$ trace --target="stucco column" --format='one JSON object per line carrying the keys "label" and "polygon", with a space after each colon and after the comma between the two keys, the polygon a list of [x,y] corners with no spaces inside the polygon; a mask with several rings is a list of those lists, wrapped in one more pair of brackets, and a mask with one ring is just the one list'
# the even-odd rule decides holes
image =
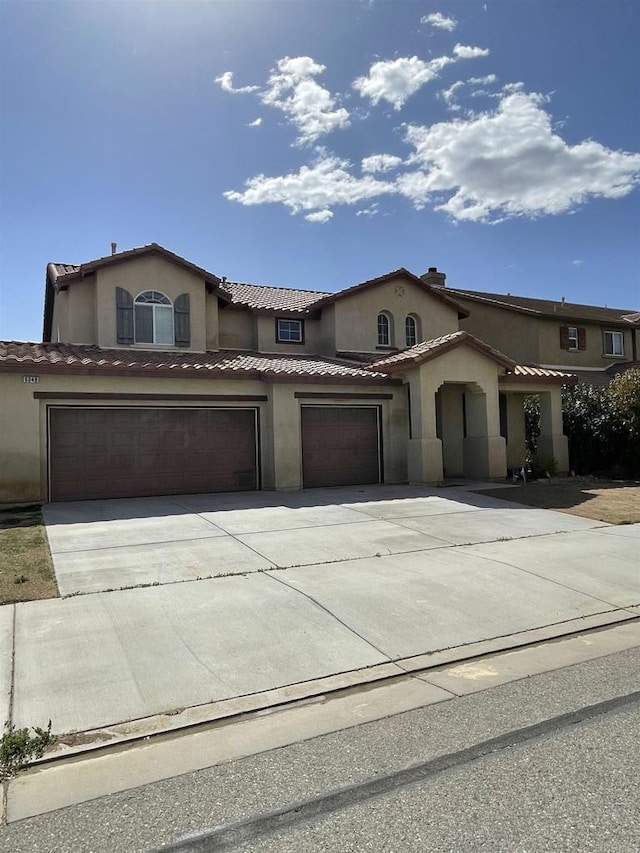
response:
{"label": "stucco column", "polygon": [[437,437],[436,424],[436,388],[431,386],[424,369],[418,368],[408,375],[411,415],[411,429],[408,447],[408,478],[410,483],[440,483],[443,477],[442,441]]}
{"label": "stucco column", "polygon": [[540,459],[551,457],[555,460],[558,472],[565,473],[569,470],[568,439],[563,433],[561,387],[554,387],[550,390],[539,394],[540,404],[540,434],[538,440],[537,454]]}
{"label": "stucco column", "polygon": [[266,488],[285,489],[298,489],[302,487],[300,410],[298,402],[294,396],[295,386],[291,384],[272,384],[269,390],[269,402],[266,428],[263,433],[262,450],[263,483]]}
{"label": "stucco column", "polygon": [[506,442],[500,434],[499,421],[499,401],[497,389],[491,388],[489,393],[478,386],[473,386],[465,391],[466,435],[463,444],[464,466],[465,476],[475,478],[504,478],[506,474]]}
{"label": "stucco column", "polygon": [[520,469],[525,464],[526,456],[526,438],[524,408],[525,394],[506,392],[505,397],[506,403],[507,449],[507,467]]}

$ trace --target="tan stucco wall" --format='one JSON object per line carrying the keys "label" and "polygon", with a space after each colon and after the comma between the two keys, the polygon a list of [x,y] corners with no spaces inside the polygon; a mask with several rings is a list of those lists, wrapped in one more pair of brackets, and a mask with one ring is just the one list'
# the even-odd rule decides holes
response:
{"label": "tan stucco wall", "polygon": [[[98,270],[96,287],[98,320],[98,345],[102,347],[117,347],[116,320],[116,286],[124,287],[134,298],[144,290],[155,290],[162,292],[173,301],[183,293],[190,293],[191,334],[191,346],[187,348],[175,348],[180,351],[205,351],[208,337],[215,339],[215,329],[207,335],[206,320],[208,314],[205,304],[207,296],[204,281],[193,273],[159,256],[144,256]],[[208,297],[216,306],[210,307],[209,314],[217,309],[217,298]],[[146,344],[142,348],[153,348]]]}
{"label": "tan stucco wall", "polygon": [[256,350],[257,344],[256,317],[247,311],[228,307],[220,308],[218,315],[219,321],[219,345],[221,349],[233,349]]}
{"label": "tan stucco wall", "polygon": [[456,294],[454,298],[470,311],[470,317],[460,320],[460,328],[469,332],[521,364],[539,364],[539,348],[537,322],[536,318],[529,318],[512,311],[489,307],[471,300],[467,300]]}
{"label": "tan stucco wall", "polygon": [[429,340],[458,330],[457,311],[409,281],[400,277],[385,283],[367,288],[342,298],[335,303],[335,347],[337,351],[375,352],[377,347],[377,315],[384,311],[393,317],[393,325],[391,345],[402,349],[406,346],[405,331],[405,320],[409,313],[419,318],[422,340]]}
{"label": "tan stucco wall", "polygon": [[[539,320],[540,352],[539,364],[554,364],[563,366],[605,368],[612,363],[632,360],[632,330],[604,324],[590,324],[583,322],[567,320],[559,316],[557,321],[550,319]],[[565,325],[585,329],[586,335],[586,349],[577,351],[573,350],[565,350],[560,347],[560,327]],[[604,346],[603,333],[604,329],[612,331],[619,331],[623,333],[624,347],[624,358],[604,356]]]}
{"label": "tan stucco wall", "polygon": [[[40,375],[38,384],[24,384],[22,373],[0,373],[0,503],[47,500],[47,405],[66,405],[108,407],[119,406],[221,406],[258,407],[260,414],[260,456],[263,488],[300,488],[302,484],[300,406],[304,402],[294,397],[294,391],[302,391],[344,394],[350,386],[274,384],[254,380],[162,379],[155,378]],[[359,403],[357,392],[393,394],[393,400],[381,400],[384,456],[384,477],[386,482],[403,482],[407,479],[406,456],[407,421],[405,389],[399,386],[365,386],[353,388],[353,401],[340,398],[322,400],[323,404],[349,405]],[[158,400],[122,400],[34,399],[34,391],[41,393],[128,393],[158,395]],[[268,396],[268,401],[162,401],[162,394],[235,394]]]}
{"label": "tan stucco wall", "polygon": [[[438,482],[442,480],[444,469],[443,441],[438,436],[436,412],[436,393],[446,383],[461,383],[465,385],[467,435],[462,442],[463,465],[464,475],[468,477],[497,478],[506,476],[506,444],[500,434],[498,376],[502,371],[495,362],[464,344],[407,372],[405,376],[411,391],[412,438],[409,449],[409,479],[413,482]],[[448,457],[458,456],[460,451],[448,448]],[[451,443],[455,443],[455,436],[449,435]]]}
{"label": "tan stucco wall", "polygon": [[96,328],[95,277],[89,276],[83,280],[75,283],[67,289],[55,294],[53,309],[51,333],[51,340],[79,344],[96,344]]}

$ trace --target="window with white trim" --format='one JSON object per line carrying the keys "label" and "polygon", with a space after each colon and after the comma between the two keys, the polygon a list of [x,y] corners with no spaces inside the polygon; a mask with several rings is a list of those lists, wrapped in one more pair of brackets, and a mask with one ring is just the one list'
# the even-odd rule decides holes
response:
{"label": "window with white trim", "polygon": [[278,318],[276,321],[276,341],[283,343],[304,343],[303,321],[299,320]]}
{"label": "window with white trim", "polygon": [[155,291],[145,291],[137,296],[134,301],[134,326],[135,342],[168,345],[174,345],[174,327],[173,306],[171,300],[161,292]]}
{"label": "window with white trim", "polygon": [[380,313],[377,318],[377,341],[379,346],[390,346],[390,323],[389,318],[385,313]]}
{"label": "window with white trim", "polygon": [[568,326],[568,333],[567,337],[569,346],[567,347],[571,350],[577,350],[579,347],[579,342],[578,331],[577,327],[572,327]]}
{"label": "window with white trim", "polygon": [[408,315],[405,320],[405,332],[406,346],[409,347],[414,346],[418,341],[418,326],[416,318],[411,315]]}
{"label": "window with white trim", "polygon": [[624,354],[624,344],[623,333],[619,331],[613,331],[607,330],[603,332],[604,354],[610,356],[617,356],[622,357]]}

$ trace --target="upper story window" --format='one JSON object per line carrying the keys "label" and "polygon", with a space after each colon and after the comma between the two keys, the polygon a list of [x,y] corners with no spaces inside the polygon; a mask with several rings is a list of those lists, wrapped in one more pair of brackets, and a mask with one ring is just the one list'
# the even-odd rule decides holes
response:
{"label": "upper story window", "polygon": [[391,341],[390,319],[386,313],[380,313],[377,318],[377,340],[378,346],[389,346]]}
{"label": "upper story window", "polygon": [[276,341],[280,343],[304,343],[304,326],[302,320],[288,319],[282,319],[278,318],[276,321]]}
{"label": "upper story window", "polygon": [[573,351],[582,350],[586,350],[586,329],[564,325],[560,327],[560,345],[561,349]]}
{"label": "upper story window", "polygon": [[417,319],[413,315],[408,315],[405,320],[405,334],[406,346],[409,347],[413,346],[418,343],[419,332]]}
{"label": "upper story window", "polygon": [[607,330],[603,332],[604,355],[624,357],[624,344],[623,333],[619,331],[611,331]]}
{"label": "upper story window", "polygon": [[177,297],[173,303],[166,295],[158,291],[144,291],[135,298],[124,288],[116,287],[116,331],[117,343],[121,345],[146,344],[182,347],[189,347],[191,343],[190,312],[190,296],[187,292]]}
{"label": "upper story window", "polygon": [[159,291],[145,291],[137,296],[134,302],[134,319],[135,343],[146,343],[174,345],[173,306],[170,299]]}

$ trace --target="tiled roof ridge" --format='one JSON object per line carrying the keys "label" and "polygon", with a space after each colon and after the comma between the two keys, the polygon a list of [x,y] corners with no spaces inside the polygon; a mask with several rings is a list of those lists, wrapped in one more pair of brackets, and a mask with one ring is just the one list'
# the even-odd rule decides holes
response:
{"label": "tiled roof ridge", "polygon": [[401,369],[403,365],[412,363],[417,365],[428,358],[444,353],[449,349],[462,343],[466,343],[475,349],[493,359],[508,369],[515,367],[515,362],[509,357],[465,330],[459,330],[436,338],[421,342],[399,352],[381,359],[367,366],[368,370],[375,371],[389,369]]}
{"label": "tiled roof ridge", "polygon": [[[457,288],[446,288],[453,293],[472,299],[502,305],[509,308],[523,311],[527,313],[545,314],[549,312],[549,305],[558,306],[558,311],[553,313],[560,315],[562,311],[570,311],[574,309],[586,309],[600,311],[605,311],[620,315],[620,319],[628,319],[640,314],[637,310],[566,301],[549,298],[533,297],[525,295],[488,292],[469,290]],[[535,304],[539,307],[528,306],[512,300],[520,300]],[[634,318],[628,322],[637,322]]]}

